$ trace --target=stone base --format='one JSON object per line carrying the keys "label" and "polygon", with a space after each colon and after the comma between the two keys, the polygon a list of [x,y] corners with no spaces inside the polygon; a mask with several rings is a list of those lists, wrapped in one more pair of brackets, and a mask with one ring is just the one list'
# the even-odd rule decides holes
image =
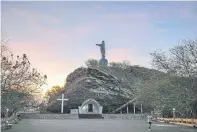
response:
{"label": "stone base", "polygon": [[103,119],[105,118],[101,115],[103,114],[79,114],[79,119]]}

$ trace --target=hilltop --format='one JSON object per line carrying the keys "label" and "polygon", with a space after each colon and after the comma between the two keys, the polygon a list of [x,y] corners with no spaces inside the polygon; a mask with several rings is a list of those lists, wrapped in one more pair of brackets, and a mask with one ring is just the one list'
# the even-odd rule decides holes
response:
{"label": "hilltop", "polygon": [[[123,104],[132,99],[138,95],[137,91],[140,85],[142,85],[144,81],[145,82],[153,79],[157,79],[159,75],[160,76],[164,75],[165,74],[156,70],[146,68],[137,66],[130,66],[126,68],[117,67],[113,66],[108,66],[110,67],[87,67],[89,68],[82,67],[77,69],[68,75],[67,77],[65,89],[64,91],[66,98],[69,98],[68,104],[69,108],[78,108],[83,102],[85,100],[89,98],[93,98],[99,102],[100,104],[104,106],[104,112],[110,112],[118,107]],[[52,111],[57,112],[60,105],[60,101],[53,100],[49,105],[48,110]]]}

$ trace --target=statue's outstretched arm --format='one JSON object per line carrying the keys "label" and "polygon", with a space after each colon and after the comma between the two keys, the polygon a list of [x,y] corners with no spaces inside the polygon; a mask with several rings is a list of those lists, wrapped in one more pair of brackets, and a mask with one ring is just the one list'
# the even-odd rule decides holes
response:
{"label": "statue's outstretched arm", "polygon": [[96,44],[97,46],[101,46],[103,44]]}

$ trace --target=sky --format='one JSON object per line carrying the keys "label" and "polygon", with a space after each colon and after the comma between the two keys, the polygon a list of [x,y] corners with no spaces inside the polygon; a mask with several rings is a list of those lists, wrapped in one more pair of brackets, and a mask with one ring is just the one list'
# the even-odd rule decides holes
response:
{"label": "sky", "polygon": [[101,57],[99,46],[94,45],[104,40],[106,44],[106,57],[110,62],[128,60],[134,65],[138,65],[144,67],[151,68],[151,60],[150,53],[156,50],[162,50],[166,51],[178,43],[182,39],[197,39],[197,2],[161,2],[157,1],[153,2],[138,2],[132,1],[120,2],[122,1],[108,2],[101,1],[95,2],[75,2],[64,1],[56,2],[52,1],[48,2],[38,2],[40,1],[28,2],[22,1],[20,2],[1,2],[1,13],[2,35],[8,39],[9,39],[9,48],[16,54],[21,55],[26,52],[33,67],[42,73],[48,76],[48,84],[45,88],[45,90],[50,88],[55,85],[63,86],[65,82],[66,77],[77,68],[83,66],[85,61],[89,59],[100,59]]}

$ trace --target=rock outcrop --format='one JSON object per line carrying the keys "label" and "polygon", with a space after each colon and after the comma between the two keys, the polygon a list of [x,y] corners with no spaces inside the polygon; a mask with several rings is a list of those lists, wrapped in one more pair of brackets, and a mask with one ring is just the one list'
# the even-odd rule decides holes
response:
{"label": "rock outcrop", "polygon": [[[108,112],[112,111],[121,105],[132,99],[136,96],[136,88],[138,88],[140,84],[144,81],[156,78],[159,75],[164,74],[155,70],[144,68],[143,67],[131,66],[130,68],[124,69],[116,67],[95,68],[91,67],[87,68],[79,68],[77,69],[73,72],[68,75],[64,92],[65,93],[65,97],[69,99],[69,100],[66,104],[67,108],[78,108],[86,99],[91,98],[95,99],[96,100],[102,105],[104,109],[103,110]],[[60,108],[60,102],[55,100],[49,105],[48,109],[51,111],[58,111]]]}

